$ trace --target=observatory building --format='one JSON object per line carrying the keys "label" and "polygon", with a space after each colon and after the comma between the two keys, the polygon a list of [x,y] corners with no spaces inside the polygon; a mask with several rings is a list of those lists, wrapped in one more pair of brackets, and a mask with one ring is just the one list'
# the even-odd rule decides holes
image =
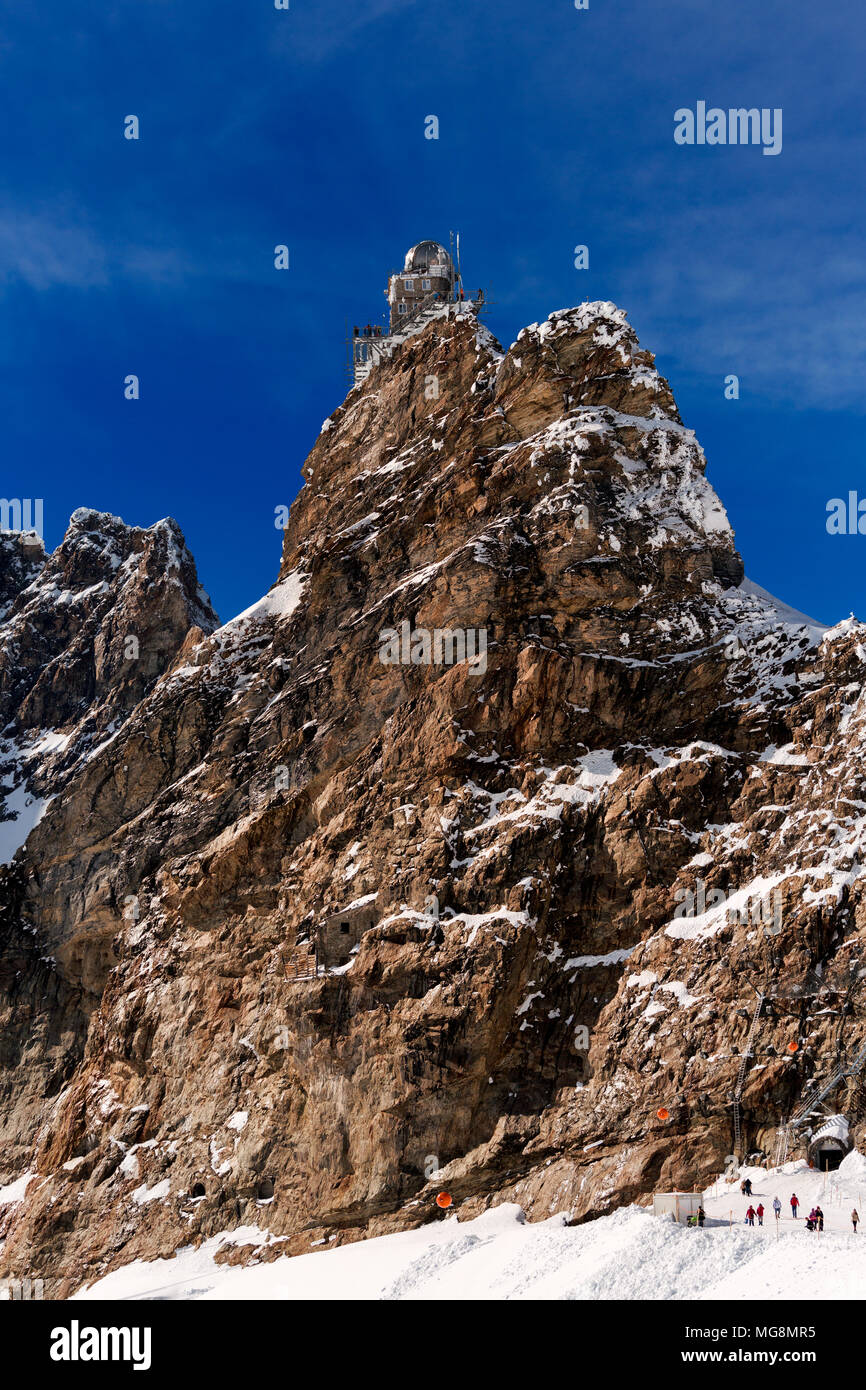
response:
{"label": "observatory building", "polygon": [[402,270],[390,276],[386,293],[390,309],[390,330],[399,331],[422,305],[437,302],[450,302],[454,299],[455,275],[450,253],[440,244],[433,241],[422,241],[407,252]]}
{"label": "observatory building", "polygon": [[431,319],[457,313],[459,305],[477,311],[488,302],[480,289],[475,300],[466,301],[459,269],[459,240],[458,236],[456,264],[453,256],[442,244],[431,240],[422,241],[410,248],[405,257],[402,269],[391,273],[384,292],[388,306],[388,324],[355,325],[348,341],[349,356],[348,363],[350,379],[355,385],[364,380],[379,362],[392,356],[395,347],[407,338],[419,333]]}

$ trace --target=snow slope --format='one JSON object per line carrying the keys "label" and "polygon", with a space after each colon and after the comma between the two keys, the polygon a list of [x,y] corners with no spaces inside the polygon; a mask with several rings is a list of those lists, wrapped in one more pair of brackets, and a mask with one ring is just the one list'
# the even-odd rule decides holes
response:
{"label": "snow slope", "polygon": [[793,608],[747,577],[739,584],[739,590],[745,594],[757,598],[777,611],[779,621],[787,625],[804,626],[812,630],[812,634],[818,641],[828,630],[828,625],[823,624]]}
{"label": "snow slope", "polygon": [[29,795],[24,785],[20,785],[4,797],[0,792],[0,802],[10,819],[4,819],[0,824],[0,863],[5,864],[10,862],[19,848],[24,844],[30,833],[41,817],[47,803],[46,798],[37,798]]}
{"label": "snow slope", "polygon": [[[789,1299],[859,1299],[866,1290],[866,1236],[851,1233],[850,1206],[866,1207],[866,1159],[855,1153],[846,1160],[844,1171],[824,1177],[797,1160],[778,1170],[743,1169],[767,1210],[763,1229],[742,1224],[748,1200],[739,1194],[740,1175],[732,1185],[720,1179],[704,1198],[709,1223],[703,1230],[687,1229],[635,1205],[587,1224],[568,1228],[565,1213],[537,1223],[527,1223],[518,1205],[502,1204],[463,1224],[451,1217],[418,1229],[289,1258],[234,1267],[219,1264],[214,1257],[234,1246],[248,1247],[250,1260],[280,1240],[253,1226],[210,1239],[197,1249],[183,1248],[174,1259],[132,1263],[78,1294],[76,1299],[333,1300],[593,1300]],[[827,1220],[824,1234],[808,1234],[802,1220],[792,1221],[787,1200],[795,1189],[806,1211],[819,1199]],[[776,1190],[784,1205],[778,1232],[771,1207]]]}

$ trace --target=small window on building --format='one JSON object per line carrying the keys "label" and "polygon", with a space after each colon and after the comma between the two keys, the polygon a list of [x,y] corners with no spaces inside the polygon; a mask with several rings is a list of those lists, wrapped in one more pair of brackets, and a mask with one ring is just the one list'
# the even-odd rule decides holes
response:
{"label": "small window on building", "polygon": [[407,313],[407,306],[405,302],[400,302],[398,306],[398,313],[403,314]]}
{"label": "small window on building", "polygon": [[404,279],[404,289],[412,291],[414,283],[412,279]]}
{"label": "small window on building", "polygon": [[341,925],[340,929],[342,935],[349,935],[350,929],[348,922]]}
{"label": "small window on building", "polygon": [[428,291],[431,289],[431,279],[422,279],[421,284],[423,290]]}

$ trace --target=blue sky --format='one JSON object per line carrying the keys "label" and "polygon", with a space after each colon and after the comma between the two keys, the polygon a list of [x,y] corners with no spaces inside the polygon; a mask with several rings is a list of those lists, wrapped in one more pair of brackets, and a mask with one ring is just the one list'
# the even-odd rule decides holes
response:
{"label": "blue sky", "polygon": [[[6,136],[0,170],[0,394],[3,496],[44,497],[46,542],[56,546],[75,507],[92,505],[144,526],[167,514],[179,520],[223,619],[252,603],[274,580],[281,546],[273,509],[292,500],[322,421],[345,396],[343,325],[381,315],[385,277],[415,241],[460,229],[466,284],[493,286],[489,326],[507,346],[524,324],[590,297],[620,303],[672,384],[684,421],[698,432],[751,578],[823,621],[866,612],[866,536],[828,536],[826,502],[866,486],[863,446],[866,312],[863,225],[865,27],[860,2],[840,0],[831,9],[798,0],[591,0],[588,12],[564,0],[296,0],[287,13],[266,0],[145,0],[36,6],[29,0],[6,0],[0,25],[0,119]],[[676,146],[673,111],[696,104],[783,108],[783,152],[768,158],[756,147]],[[126,374],[140,376],[141,400],[123,400]],[[740,400],[723,399],[725,374],[740,376]],[[590,246],[590,270],[574,270],[574,245]],[[273,248],[289,245],[291,270],[274,270]],[[424,140],[424,116],[439,116],[440,140]],[[139,116],[141,139],[122,138],[126,115]]]}

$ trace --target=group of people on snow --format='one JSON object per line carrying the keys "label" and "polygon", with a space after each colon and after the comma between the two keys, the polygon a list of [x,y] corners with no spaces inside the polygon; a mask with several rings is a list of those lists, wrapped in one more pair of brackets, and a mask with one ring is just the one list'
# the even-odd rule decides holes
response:
{"label": "group of people on snow", "polygon": [[[819,1204],[815,1204],[805,1220],[806,1230],[824,1232],[824,1213]],[[756,1208],[750,1203],[745,1218],[747,1224],[753,1227],[757,1216],[759,1227],[763,1225],[764,1206],[759,1202]],[[792,1219],[797,1221],[800,1202],[796,1193],[792,1193],[790,1199]],[[780,1219],[782,1204],[776,1195],[773,1200],[773,1209],[776,1220]],[[850,1217],[855,1235],[860,1219],[857,1209],[853,1207]],[[752,1181],[747,1179],[741,1185],[741,1190],[746,1195],[751,1195]]]}
{"label": "group of people on snow", "polygon": [[[824,1212],[817,1203],[812,1209],[805,1220],[806,1230],[824,1232]],[[759,1227],[762,1227],[765,1209],[760,1199],[756,1207],[750,1202],[745,1215],[745,1223],[754,1228],[756,1218]],[[690,1218],[688,1224],[703,1228],[706,1220],[705,1208],[700,1204],[696,1215]],[[790,1200],[792,1219],[798,1220],[799,1199],[796,1194],[792,1194]],[[776,1221],[780,1219],[782,1207],[779,1197],[775,1195],[772,1205]],[[853,1207],[850,1217],[855,1235],[860,1219],[857,1209]],[[752,1180],[746,1179],[741,1185],[741,1191],[746,1195],[752,1196]]]}

